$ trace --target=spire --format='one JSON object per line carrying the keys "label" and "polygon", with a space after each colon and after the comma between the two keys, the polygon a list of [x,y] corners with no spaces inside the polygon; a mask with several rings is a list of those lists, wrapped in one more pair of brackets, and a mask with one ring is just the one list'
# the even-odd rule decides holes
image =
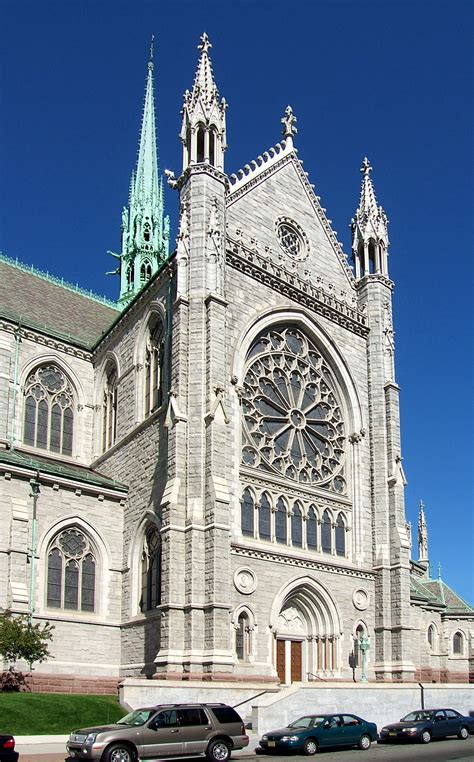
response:
{"label": "spire", "polygon": [[219,101],[219,94],[214,78],[209,52],[212,46],[206,33],[202,34],[198,47],[200,55],[195,75],[192,91],[187,90],[184,94],[182,113],[183,118],[180,136],[183,146],[183,172],[190,164],[205,163],[223,171],[223,155],[226,148],[226,132],[225,113],[227,104],[224,98]]}
{"label": "spire", "polygon": [[382,207],[377,204],[375,192],[370,174],[372,167],[369,161],[365,156],[360,170],[363,174],[359,204],[355,216],[351,221],[353,258],[356,265],[356,278],[376,273],[388,276],[387,253],[389,243],[388,234],[388,220]]}
{"label": "spire", "polygon": [[153,69],[154,36],[152,36],[148,63],[144,104],[136,169],[132,172],[130,186],[128,208],[124,207],[122,213],[122,251],[120,257],[120,274],[121,280],[119,301],[124,304],[128,303],[154,274],[162,263],[168,256],[169,228],[169,217],[164,217],[163,183],[158,171],[157,146],[155,120]]}
{"label": "spire", "polygon": [[423,501],[420,501],[419,509],[418,532],[418,559],[419,563],[423,564],[428,568],[429,561],[428,558],[428,543],[427,528]]}

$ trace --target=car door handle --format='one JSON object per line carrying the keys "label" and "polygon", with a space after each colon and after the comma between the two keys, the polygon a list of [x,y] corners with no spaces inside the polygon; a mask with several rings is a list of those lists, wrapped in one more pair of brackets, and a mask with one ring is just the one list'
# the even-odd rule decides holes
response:
{"label": "car door handle", "polygon": [[169,732],[174,733],[178,733],[179,731],[179,729],[171,729],[171,731]]}

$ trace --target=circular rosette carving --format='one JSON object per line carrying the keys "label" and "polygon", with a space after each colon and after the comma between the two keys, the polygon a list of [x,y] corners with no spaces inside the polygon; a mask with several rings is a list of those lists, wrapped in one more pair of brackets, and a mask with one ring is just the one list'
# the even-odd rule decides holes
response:
{"label": "circular rosette carving", "polygon": [[308,238],[306,234],[299,224],[290,218],[283,216],[276,219],[275,224],[275,231],[280,248],[290,257],[294,260],[305,260],[308,256],[310,252],[310,246]]}
{"label": "circular rosette carving", "polygon": [[255,573],[249,567],[241,567],[234,572],[234,585],[239,592],[243,594],[248,595],[254,592],[257,586],[257,578]]}
{"label": "circular rosette carving", "polygon": [[362,611],[367,609],[369,604],[369,593],[364,589],[359,589],[354,592],[352,598],[354,606],[359,610]]}
{"label": "circular rosette carving", "polygon": [[297,327],[288,327],[280,330],[269,330],[254,343],[249,354],[249,362],[244,380],[242,401],[244,421],[244,441],[242,458],[245,465],[280,474],[296,482],[321,486],[345,494],[344,461],[346,440],[342,412],[336,393],[336,386],[330,369],[313,343]]}

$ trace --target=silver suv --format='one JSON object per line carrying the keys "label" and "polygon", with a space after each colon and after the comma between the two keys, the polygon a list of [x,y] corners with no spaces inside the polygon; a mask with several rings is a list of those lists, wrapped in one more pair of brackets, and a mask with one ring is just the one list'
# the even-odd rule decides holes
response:
{"label": "silver suv", "polygon": [[143,759],[205,755],[210,762],[227,762],[232,750],[244,748],[249,742],[242,719],[232,707],[219,703],[203,704],[170,704],[138,709],[128,714],[115,724],[106,726],[81,729],[71,732],[67,747],[68,754],[73,757],[104,762],[136,762]]}

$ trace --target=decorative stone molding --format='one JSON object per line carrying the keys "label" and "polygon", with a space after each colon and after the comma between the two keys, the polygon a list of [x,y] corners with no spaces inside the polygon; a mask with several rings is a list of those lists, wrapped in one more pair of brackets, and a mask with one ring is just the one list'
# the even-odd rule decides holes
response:
{"label": "decorative stone molding", "polygon": [[234,586],[241,594],[250,595],[255,591],[257,586],[257,579],[256,575],[251,568],[243,566],[237,569],[234,574]]}
{"label": "decorative stone molding", "polygon": [[[29,329],[23,325],[22,328],[22,340],[28,340],[42,346],[46,346],[59,352],[61,352],[70,356],[85,360],[90,361],[92,356],[88,350],[72,346],[64,342],[53,339],[49,336],[45,336],[37,330]],[[0,320],[0,330],[13,334],[17,332],[17,325],[10,323],[6,320]]]}
{"label": "decorative stone molding", "polygon": [[364,589],[360,588],[353,593],[352,599],[354,607],[360,611],[363,611],[367,609],[369,605],[370,599],[369,593]]}
{"label": "decorative stone molding", "polygon": [[361,571],[339,565],[331,565],[327,563],[283,555],[277,551],[273,552],[269,550],[263,551],[251,548],[240,546],[233,544],[231,551],[233,555],[265,561],[269,561],[288,566],[292,566],[300,568],[326,572],[334,574],[372,581],[377,576],[376,572]]}
{"label": "decorative stone molding", "polygon": [[245,248],[240,242],[228,239],[226,257],[227,264],[239,271],[251,277],[288,298],[297,302],[300,307],[305,307],[350,331],[365,338],[368,334],[369,330],[367,317],[357,308],[346,303],[339,301],[336,297],[326,293],[307,282],[294,273],[288,272],[285,268],[265,259],[260,255]]}

